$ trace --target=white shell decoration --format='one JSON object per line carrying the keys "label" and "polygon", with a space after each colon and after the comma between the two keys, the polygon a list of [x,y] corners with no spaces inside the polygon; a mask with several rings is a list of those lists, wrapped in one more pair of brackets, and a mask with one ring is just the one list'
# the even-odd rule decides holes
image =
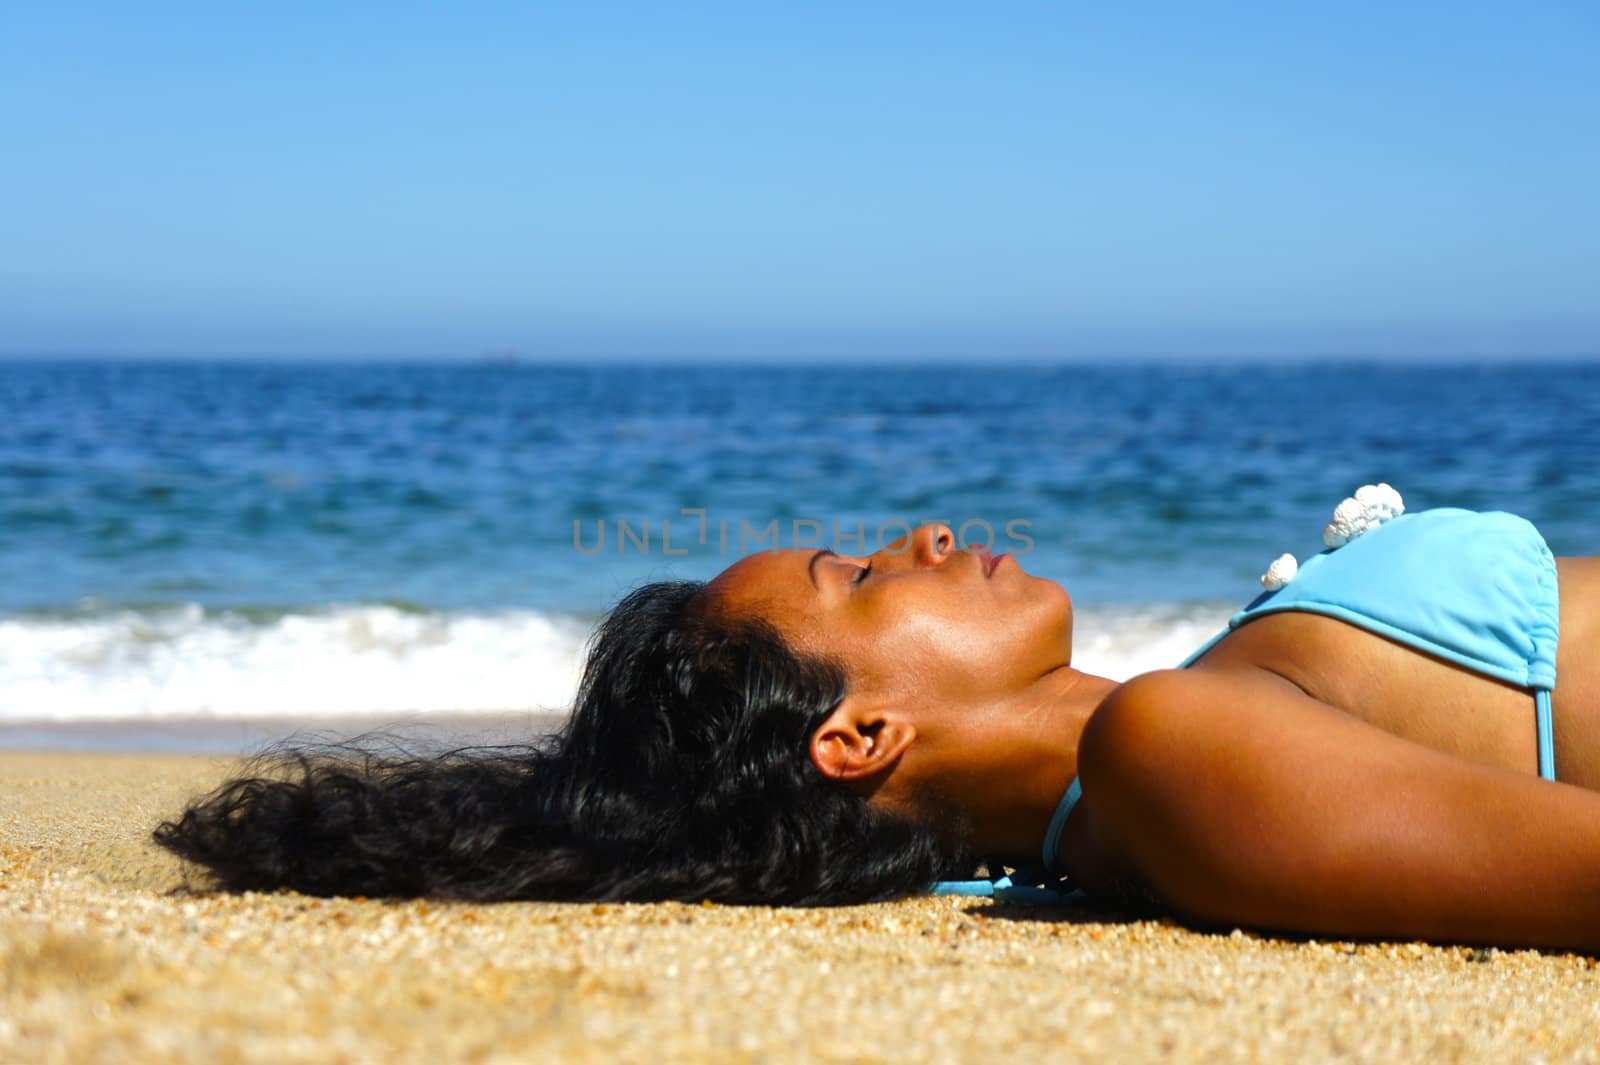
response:
{"label": "white shell decoration", "polygon": [[1261,578],[1262,587],[1270,592],[1283,588],[1293,579],[1298,570],[1298,564],[1296,558],[1291,554],[1285,553],[1273,562]]}
{"label": "white shell decoration", "polygon": [[[1351,497],[1345,499],[1335,509],[1332,521],[1325,527],[1323,538],[1328,549],[1338,549],[1355,538],[1404,513],[1405,507],[1400,494],[1387,483],[1363,486]],[[1298,563],[1294,555],[1285,553],[1274,561],[1260,579],[1263,589],[1275,591],[1286,586],[1298,573]]]}
{"label": "white shell decoration", "polygon": [[1357,490],[1354,496],[1344,499],[1334,511],[1333,519],[1325,528],[1323,538],[1327,547],[1331,549],[1340,547],[1366,532],[1404,513],[1404,504],[1398,492],[1385,482],[1377,485],[1366,485]]}

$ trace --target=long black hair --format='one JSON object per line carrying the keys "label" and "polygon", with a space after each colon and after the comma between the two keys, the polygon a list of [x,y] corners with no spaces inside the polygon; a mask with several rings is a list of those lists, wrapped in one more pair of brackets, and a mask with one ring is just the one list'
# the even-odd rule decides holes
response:
{"label": "long black hair", "polygon": [[845,673],[835,662],[796,654],[765,622],[714,619],[699,582],[659,582],[631,591],[605,618],[593,636],[571,718],[559,733],[537,745],[458,750],[440,755],[382,754],[358,747],[280,749],[257,758],[244,772],[154,831],[159,845],[207,869],[218,886],[236,891],[290,888],[314,895],[423,896],[481,899],[667,900],[817,905],[879,900],[917,893],[940,877],[968,875],[977,864],[956,824],[919,822],[881,811],[818,773],[807,754],[811,734],[845,695]]}

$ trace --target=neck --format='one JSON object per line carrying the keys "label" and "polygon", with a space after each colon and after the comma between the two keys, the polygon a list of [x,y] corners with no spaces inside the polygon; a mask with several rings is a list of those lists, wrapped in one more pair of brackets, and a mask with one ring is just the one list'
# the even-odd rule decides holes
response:
{"label": "neck", "polygon": [[982,738],[975,740],[970,730],[963,729],[940,776],[972,821],[973,844],[979,853],[1011,864],[1038,863],[1043,836],[1060,799],[1078,772],[1077,754],[1080,737],[1091,714],[1118,685],[1113,681],[1064,666],[1046,675],[1024,692],[981,716]]}

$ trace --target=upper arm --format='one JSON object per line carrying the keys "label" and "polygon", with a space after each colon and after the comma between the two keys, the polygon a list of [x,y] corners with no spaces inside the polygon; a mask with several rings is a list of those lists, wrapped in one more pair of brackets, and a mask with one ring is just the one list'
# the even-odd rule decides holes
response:
{"label": "upper arm", "polygon": [[1600,794],[1515,772],[1466,762],[1389,734],[1305,695],[1270,673],[1195,671],[1148,674],[1127,684],[1091,717],[1079,753],[1088,825],[1078,831],[1114,840],[1121,857],[1175,909],[1195,919],[1353,936],[1413,937],[1519,945],[1600,948]]}

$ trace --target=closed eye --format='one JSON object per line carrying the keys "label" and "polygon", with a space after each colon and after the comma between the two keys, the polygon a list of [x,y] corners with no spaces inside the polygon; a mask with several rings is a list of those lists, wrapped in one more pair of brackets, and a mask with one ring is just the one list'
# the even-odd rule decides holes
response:
{"label": "closed eye", "polygon": [[873,565],[870,561],[866,566],[860,569],[857,574],[852,579],[851,583],[857,585],[863,582],[872,571]]}

